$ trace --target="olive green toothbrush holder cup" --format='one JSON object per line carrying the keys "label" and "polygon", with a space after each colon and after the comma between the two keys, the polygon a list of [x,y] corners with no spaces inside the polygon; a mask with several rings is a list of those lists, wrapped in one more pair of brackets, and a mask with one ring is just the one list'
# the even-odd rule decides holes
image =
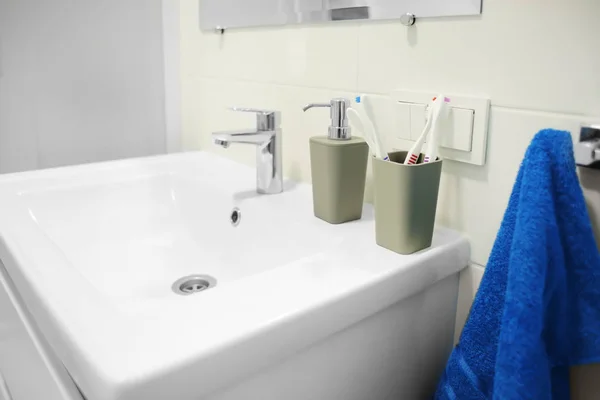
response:
{"label": "olive green toothbrush holder cup", "polygon": [[406,158],[407,151],[389,153],[389,162],[374,158],[373,163],[376,234],[376,241],[378,245],[400,254],[411,254],[431,246],[434,228],[442,165],[442,160],[423,164],[407,165],[402,164]]}

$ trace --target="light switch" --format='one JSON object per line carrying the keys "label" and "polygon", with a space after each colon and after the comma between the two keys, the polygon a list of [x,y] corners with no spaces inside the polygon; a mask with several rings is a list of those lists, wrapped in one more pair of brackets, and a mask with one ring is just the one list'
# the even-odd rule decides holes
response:
{"label": "light switch", "polygon": [[445,136],[444,134],[440,139],[440,145],[446,148],[468,152],[472,150],[473,127],[474,117],[474,110],[470,109],[456,108],[455,107],[451,109]]}
{"label": "light switch", "polygon": [[396,102],[395,106],[394,115],[396,116],[395,121],[394,134],[394,138],[397,139],[411,140],[411,105],[408,103]]}
{"label": "light switch", "polygon": [[[451,100],[451,115],[446,132],[440,139],[440,153],[443,158],[477,165],[484,165],[486,161],[487,141],[491,99],[484,97],[474,97],[449,93],[443,94]],[[418,92],[407,90],[396,90],[391,93],[391,98],[400,103],[410,104],[410,141],[416,141],[422,132],[426,122],[426,105],[430,103],[432,98],[439,95],[439,92]]]}
{"label": "light switch", "polygon": [[[474,110],[452,107],[450,113],[446,128],[444,130],[444,134],[440,139],[440,146],[451,149],[469,152],[472,150],[473,127],[474,117]],[[426,123],[426,106],[422,104],[410,104],[411,116],[411,140],[416,141],[422,133]]]}
{"label": "light switch", "polygon": [[411,104],[410,108],[411,110],[410,114],[411,118],[411,140],[416,141],[422,133],[423,130],[426,124],[426,105],[422,104]]}
{"label": "light switch", "polygon": [[[410,139],[410,108],[408,104],[396,102],[387,96],[373,95],[368,95],[368,103],[364,105],[367,107],[374,126],[379,135],[383,146],[390,149],[398,146],[398,141]],[[356,135],[362,135],[363,133],[356,132]]]}

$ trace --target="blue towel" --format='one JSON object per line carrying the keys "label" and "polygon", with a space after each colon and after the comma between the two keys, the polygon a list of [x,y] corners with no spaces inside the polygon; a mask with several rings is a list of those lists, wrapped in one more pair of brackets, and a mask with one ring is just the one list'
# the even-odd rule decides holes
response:
{"label": "blue towel", "polygon": [[521,167],[499,232],[481,283],[459,342],[451,355],[435,396],[435,400],[474,400],[483,399],[506,400],[556,400],[569,399],[569,366],[600,362],[600,257],[594,238],[582,191],[576,174],[571,135],[567,132],[547,130],[539,132],[531,143]]}

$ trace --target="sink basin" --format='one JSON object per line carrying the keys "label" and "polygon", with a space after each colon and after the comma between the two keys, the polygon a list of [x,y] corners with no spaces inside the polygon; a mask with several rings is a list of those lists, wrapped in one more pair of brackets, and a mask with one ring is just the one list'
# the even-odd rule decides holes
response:
{"label": "sink basin", "polygon": [[[255,170],[203,152],[155,157],[42,171],[0,177],[0,258],[38,327],[83,393],[90,399],[115,400],[198,399],[298,351],[461,270],[469,261],[469,248],[465,239],[453,231],[437,229],[432,248],[411,256],[401,256],[374,245],[373,209],[366,205],[363,220],[334,227],[312,216],[311,187],[287,181],[284,194],[267,196],[255,194]],[[215,278],[216,286],[186,297],[172,291],[174,281],[195,273]],[[341,303],[360,294],[361,302],[345,314],[339,313]],[[236,206],[242,214],[238,224],[232,224],[231,213]]]}
{"label": "sink basin", "polygon": [[[123,178],[116,182],[87,183],[83,185],[54,186],[48,189],[19,192],[20,202],[28,208],[30,218],[40,230],[62,253],[72,267],[78,271],[93,288],[112,301],[116,307],[125,308],[144,300],[172,297],[171,287],[167,283],[175,281],[183,276],[200,273],[218,277],[218,284],[224,285],[318,253],[341,241],[339,237],[328,238],[323,231],[304,222],[306,218],[287,214],[286,204],[293,207],[293,197],[275,196],[269,198],[247,197],[253,192],[246,192],[236,198],[236,193],[223,182],[210,180],[209,176],[171,173],[163,173],[149,176]],[[244,221],[236,227],[232,226],[230,216],[234,207],[239,207]],[[285,232],[306,231],[306,238],[300,240]]]}

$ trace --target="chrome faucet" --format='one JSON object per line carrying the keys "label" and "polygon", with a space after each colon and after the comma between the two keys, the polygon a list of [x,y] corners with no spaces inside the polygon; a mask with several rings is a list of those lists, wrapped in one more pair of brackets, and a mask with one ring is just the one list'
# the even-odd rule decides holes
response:
{"label": "chrome faucet", "polygon": [[251,144],[256,146],[257,174],[257,192],[263,194],[275,194],[283,192],[282,158],[281,149],[281,117],[280,112],[245,108],[237,108],[235,107],[230,109],[234,111],[256,113],[257,117],[257,126],[255,130],[239,131],[230,131],[216,132],[212,134],[213,142],[218,145],[224,148],[228,148],[231,143],[236,143]]}

